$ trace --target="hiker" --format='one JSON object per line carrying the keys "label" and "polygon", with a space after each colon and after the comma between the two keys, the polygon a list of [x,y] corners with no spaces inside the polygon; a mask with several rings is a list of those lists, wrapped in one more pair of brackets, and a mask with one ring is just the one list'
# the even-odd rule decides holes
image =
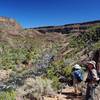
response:
{"label": "hiker", "polygon": [[81,86],[80,88],[83,78],[82,70],[80,65],[77,64],[73,66],[72,77],[73,75],[73,81],[74,91],[76,95],[81,94],[82,94],[81,91]]}
{"label": "hiker", "polygon": [[[97,74],[96,66],[96,62],[94,61],[89,61],[87,65],[88,74],[85,82],[87,83],[86,95],[85,100],[96,100],[95,97],[95,90],[100,80]],[[99,99],[98,98],[98,100],[99,100]]]}
{"label": "hiker", "polygon": [[97,72],[99,76],[100,79],[100,48],[96,50],[93,55],[93,59],[96,63],[96,66]]}

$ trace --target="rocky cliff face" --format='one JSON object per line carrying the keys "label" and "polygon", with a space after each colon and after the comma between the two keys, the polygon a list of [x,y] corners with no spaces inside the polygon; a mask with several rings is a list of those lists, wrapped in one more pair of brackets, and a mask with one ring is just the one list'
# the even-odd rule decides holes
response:
{"label": "rocky cliff face", "polygon": [[37,35],[37,33],[40,35],[42,35],[46,33],[59,33],[63,34],[76,33],[84,32],[89,31],[87,30],[93,26],[100,26],[100,20],[93,21],[81,23],[69,24],[67,24],[59,26],[48,26],[33,28],[29,28],[23,29],[20,24],[17,23],[16,20],[12,19],[13,18],[4,17],[0,17],[0,30],[2,33],[2,30],[7,32],[13,34],[11,33],[15,34],[13,33],[18,34],[19,32],[17,31],[21,30],[21,34],[26,32],[28,34],[30,33],[34,35]]}
{"label": "rocky cliff face", "polygon": [[[2,35],[7,34],[5,35],[13,35],[14,36],[18,35],[21,36],[19,35],[23,36],[34,37],[38,35],[42,35],[41,34],[39,31],[32,29],[23,29],[21,25],[18,23],[17,22],[17,21],[11,18],[5,17],[0,17],[0,33],[4,33],[0,35]],[[9,36],[7,36],[7,37],[8,37]]]}
{"label": "rocky cliff face", "polygon": [[80,32],[84,32],[88,30],[88,28],[91,28],[92,26],[96,26],[100,25],[100,20],[95,20],[97,21],[93,21],[81,23],[69,24],[64,25],[60,26],[52,26],[42,27],[34,28],[37,30],[43,33],[50,32],[56,32],[64,34],[73,33]]}
{"label": "rocky cliff face", "polygon": [[14,29],[18,30],[21,29],[21,26],[13,19],[6,17],[0,17],[0,28],[3,28]]}

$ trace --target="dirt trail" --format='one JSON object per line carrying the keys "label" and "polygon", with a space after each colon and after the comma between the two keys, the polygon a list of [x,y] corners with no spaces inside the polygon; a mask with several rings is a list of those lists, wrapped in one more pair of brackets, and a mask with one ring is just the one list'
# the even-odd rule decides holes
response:
{"label": "dirt trail", "polygon": [[50,98],[52,97],[44,97],[44,100],[82,100],[82,97],[80,96],[75,96],[73,87],[66,87],[66,88],[62,90],[62,94],[58,94],[54,97]]}

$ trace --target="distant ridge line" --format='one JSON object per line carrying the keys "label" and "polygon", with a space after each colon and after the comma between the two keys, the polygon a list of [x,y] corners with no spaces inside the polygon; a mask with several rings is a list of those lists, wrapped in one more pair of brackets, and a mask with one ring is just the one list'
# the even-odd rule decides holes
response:
{"label": "distant ridge line", "polygon": [[[55,26],[51,25],[53,26],[46,26],[36,27],[33,29],[38,29],[47,28],[51,28],[55,27],[66,26],[78,25],[82,25],[91,24],[100,23],[100,20],[96,20],[92,21],[88,21],[76,23],[67,24],[61,25],[56,25],[58,26],[54,25]],[[31,29],[31,28],[30,27],[30,29]]]}

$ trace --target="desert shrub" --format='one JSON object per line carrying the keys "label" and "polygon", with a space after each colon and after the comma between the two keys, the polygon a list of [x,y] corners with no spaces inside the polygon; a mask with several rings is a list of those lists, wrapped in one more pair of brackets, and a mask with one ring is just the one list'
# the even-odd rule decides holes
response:
{"label": "desert shrub", "polygon": [[16,95],[15,91],[8,91],[4,92],[0,92],[0,100],[16,100]]}
{"label": "desert shrub", "polygon": [[56,70],[55,71],[52,67],[52,69],[48,69],[47,73],[47,77],[52,80],[52,85],[55,91],[59,89],[60,84],[59,80],[59,76],[57,75]]}
{"label": "desert shrub", "polygon": [[32,49],[32,51],[28,51],[30,50],[26,48],[13,48],[8,45],[9,44],[4,44],[3,47],[1,43],[0,45],[1,50],[2,48],[2,53],[0,53],[0,56],[2,56],[0,59],[0,68],[3,69],[3,68],[7,69],[11,68],[9,69],[15,69],[17,64],[18,64],[18,61],[20,63],[25,60],[29,60],[27,61],[32,60],[34,62],[38,59],[39,55],[39,53],[40,53],[38,49],[34,48],[37,50]]}
{"label": "desert shrub", "polygon": [[66,76],[70,76],[70,75],[72,71],[72,66],[67,66],[62,70],[65,72]]}
{"label": "desert shrub", "polygon": [[96,42],[93,46],[93,47],[95,50],[100,48],[100,41]]}
{"label": "desert shrub", "polygon": [[53,83],[52,81],[52,86],[54,89],[56,91],[60,89],[60,85],[59,78],[57,76],[53,76],[52,79]]}
{"label": "desert shrub", "polygon": [[82,49],[86,47],[91,48],[91,47],[93,44],[94,43],[98,42],[100,39],[100,26],[94,26],[96,27],[92,26],[94,27],[90,27],[87,32],[83,32],[81,33],[77,36],[75,36],[71,37],[70,42],[70,47],[75,48],[77,48],[77,51]]}
{"label": "desert shrub", "polygon": [[[72,68],[69,64],[69,62],[66,62],[66,65],[65,62],[63,60],[59,60],[59,61],[53,63],[52,66],[50,66],[47,70],[47,75],[46,76],[53,81],[52,85],[55,90],[59,90],[62,83],[66,83],[65,84],[69,81],[72,80],[71,71],[72,73]],[[60,81],[61,79],[62,81],[63,82]]]}
{"label": "desert shrub", "polygon": [[79,51],[82,47],[83,49],[85,45],[85,42],[83,38],[83,35],[78,35],[80,36],[73,36],[70,40],[70,47],[79,49]]}
{"label": "desert shrub", "polygon": [[54,95],[55,93],[52,87],[52,81],[46,78],[36,77],[36,79],[30,78],[26,79],[24,85],[21,87],[17,89],[17,93],[21,95],[22,96],[23,95],[24,96],[30,93],[31,94],[36,98],[38,99],[42,97],[44,95]]}

